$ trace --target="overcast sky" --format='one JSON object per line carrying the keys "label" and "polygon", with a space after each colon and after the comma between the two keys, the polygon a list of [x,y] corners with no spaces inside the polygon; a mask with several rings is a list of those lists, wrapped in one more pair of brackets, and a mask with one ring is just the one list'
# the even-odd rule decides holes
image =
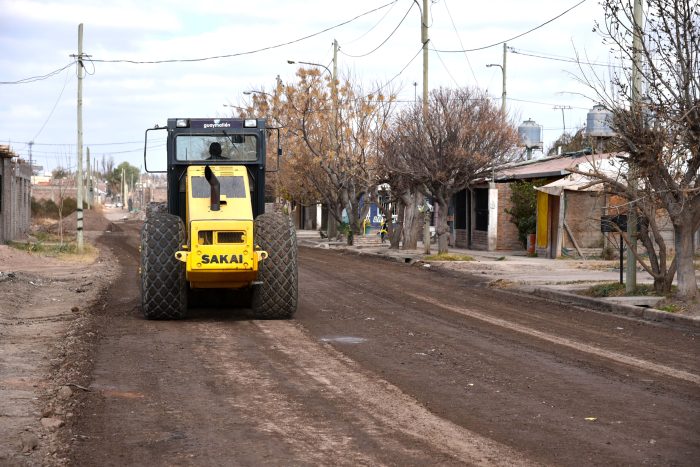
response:
{"label": "overcast sky", "polygon": [[[87,63],[83,89],[84,143],[99,160],[104,156],[142,166],[144,130],[173,117],[223,117],[232,114],[223,104],[244,105],[248,90],[274,87],[277,74],[284,81],[294,81],[296,66],[287,64],[288,59],[332,66],[333,38],[339,42],[338,66],[340,73],[352,73],[368,89],[390,81],[402,101],[411,102],[422,90],[422,64],[419,5],[423,0],[227,0],[104,0],[0,0],[0,82],[7,83],[45,75],[70,65],[78,46],[78,23],[84,23],[84,50],[95,62]],[[560,0],[432,0],[430,7],[430,47],[429,76],[429,88],[475,86],[486,90],[500,106],[502,69],[485,65],[503,62],[502,41],[508,40],[507,71],[507,109],[517,123],[531,118],[541,125],[546,148],[563,132],[582,127],[594,102],[587,97],[593,94],[575,80],[579,67],[569,62],[577,53],[590,62],[605,64],[611,59],[593,27],[603,16],[598,0]],[[75,167],[77,120],[77,84],[75,64],[45,78],[19,84],[0,84],[0,144],[9,144],[16,153],[28,159],[29,141],[33,141],[33,159],[47,170],[60,166]],[[97,61],[126,60],[137,61],[182,60],[238,54],[266,48],[270,49],[221,59],[155,64],[138,64]],[[571,9],[568,13],[531,32],[513,39]],[[604,65],[596,70],[605,75],[609,71]],[[482,48],[471,52],[447,52]]]}

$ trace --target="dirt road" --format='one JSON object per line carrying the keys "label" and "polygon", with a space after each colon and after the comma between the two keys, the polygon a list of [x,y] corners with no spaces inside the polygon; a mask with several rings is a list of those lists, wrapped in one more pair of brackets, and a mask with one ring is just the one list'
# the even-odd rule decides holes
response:
{"label": "dirt road", "polygon": [[119,223],[99,241],[122,265],[121,275],[93,308],[92,333],[96,335],[89,391],[75,391],[75,414],[63,430],[70,465],[542,465],[694,465],[700,455],[700,379],[698,331],[667,327],[576,309],[565,309],[541,300],[487,287],[478,278],[440,274],[405,265],[306,248],[300,249],[300,307],[294,321],[258,321],[249,319],[243,309],[232,313],[224,307],[193,309],[189,320],[174,322],[144,321],[140,315],[137,270],[137,222]]}

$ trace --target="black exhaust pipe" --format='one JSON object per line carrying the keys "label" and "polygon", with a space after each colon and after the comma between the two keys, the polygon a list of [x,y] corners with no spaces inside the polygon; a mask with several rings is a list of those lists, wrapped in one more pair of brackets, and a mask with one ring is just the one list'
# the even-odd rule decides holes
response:
{"label": "black exhaust pipe", "polygon": [[210,202],[210,206],[212,211],[220,211],[220,183],[218,179],[209,166],[205,166],[205,178],[210,185],[211,189]]}

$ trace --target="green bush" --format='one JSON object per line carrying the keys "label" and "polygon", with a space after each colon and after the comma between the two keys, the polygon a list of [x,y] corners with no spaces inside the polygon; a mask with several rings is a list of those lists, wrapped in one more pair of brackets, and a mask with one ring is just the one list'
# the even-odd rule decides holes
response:
{"label": "green bush", "polygon": [[511,216],[510,221],[517,226],[518,234],[518,238],[524,248],[527,246],[527,235],[536,232],[536,201],[537,197],[535,187],[541,185],[541,182],[517,181],[511,184],[511,200],[513,207],[510,209],[504,209],[505,213]]}

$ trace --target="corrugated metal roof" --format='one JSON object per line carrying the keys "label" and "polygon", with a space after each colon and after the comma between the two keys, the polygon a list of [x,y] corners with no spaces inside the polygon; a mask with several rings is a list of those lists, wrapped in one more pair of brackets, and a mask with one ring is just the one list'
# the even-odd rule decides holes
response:
{"label": "corrugated metal roof", "polygon": [[567,169],[575,167],[583,163],[603,160],[622,155],[620,153],[607,153],[603,154],[599,154],[575,156],[562,155],[530,161],[519,162],[496,170],[496,181],[549,177],[570,174]]}

